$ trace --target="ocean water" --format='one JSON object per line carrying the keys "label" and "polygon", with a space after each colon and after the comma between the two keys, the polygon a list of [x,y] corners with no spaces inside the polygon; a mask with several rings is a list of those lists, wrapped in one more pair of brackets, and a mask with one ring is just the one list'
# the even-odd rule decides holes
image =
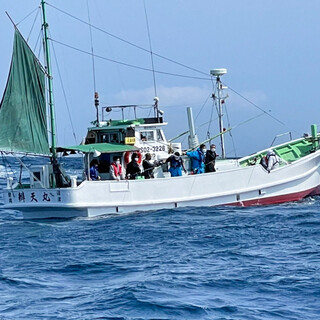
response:
{"label": "ocean water", "polygon": [[[19,212],[0,209],[0,320],[37,319],[238,319],[320,319],[320,198],[316,197],[300,202],[274,206],[243,208],[222,207],[216,208],[188,208],[172,210],[162,210],[144,213],[140,212],[121,216],[107,216],[62,220],[48,220],[30,221],[22,220]],[[71,160],[68,165],[71,172],[82,173],[75,169],[78,160]],[[1,167],[0,188],[6,184]],[[12,165],[11,169],[16,175],[19,171],[19,167]]]}

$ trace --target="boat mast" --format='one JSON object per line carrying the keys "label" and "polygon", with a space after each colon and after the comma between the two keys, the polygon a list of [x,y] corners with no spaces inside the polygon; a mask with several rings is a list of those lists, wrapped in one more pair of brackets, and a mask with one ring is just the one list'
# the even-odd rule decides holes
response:
{"label": "boat mast", "polygon": [[225,160],[225,151],[224,138],[224,134],[223,134],[225,130],[223,126],[223,119],[222,100],[224,99],[222,96],[223,86],[219,77],[227,73],[227,69],[214,69],[210,71],[211,75],[216,77],[216,83],[217,95],[216,97],[214,93],[213,95],[213,99],[217,99],[218,103],[218,108],[219,128],[220,132],[221,152],[221,158]]}
{"label": "boat mast", "polygon": [[48,77],[48,81],[49,101],[50,119],[51,125],[51,142],[52,156],[53,162],[56,162],[57,158],[56,149],[56,139],[55,116],[54,108],[53,89],[53,84],[51,70],[51,65],[49,48],[48,39],[48,24],[46,20],[45,1],[41,0],[42,13],[43,17],[44,40],[45,58],[45,59]]}

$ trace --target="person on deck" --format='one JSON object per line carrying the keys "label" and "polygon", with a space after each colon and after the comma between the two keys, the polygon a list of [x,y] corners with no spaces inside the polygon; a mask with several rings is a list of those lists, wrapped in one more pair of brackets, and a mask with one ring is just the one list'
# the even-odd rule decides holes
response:
{"label": "person on deck", "polygon": [[270,173],[270,171],[274,169],[279,167],[280,158],[278,157],[272,149],[269,149],[266,156],[266,162],[267,166],[266,170]]}
{"label": "person on deck", "polygon": [[166,159],[165,163],[170,163],[170,166],[169,171],[171,175],[171,177],[182,176],[182,167],[185,173],[188,171],[185,169],[184,162],[179,152],[175,152],[173,156],[172,154],[169,158]]}
{"label": "person on deck", "polygon": [[146,180],[147,179],[154,178],[154,174],[153,172],[154,168],[161,164],[155,161],[153,164],[151,161],[151,155],[150,153],[146,153],[145,158],[142,163],[144,171],[143,174]]}
{"label": "person on deck", "polygon": [[101,180],[100,175],[99,177],[98,164],[97,160],[92,160],[90,164],[90,179],[94,181],[97,180]]}
{"label": "person on deck", "polygon": [[111,179],[120,181],[125,179],[124,170],[122,167],[121,162],[119,157],[115,156],[113,157],[113,161],[110,166],[110,175]]}
{"label": "person on deck", "polygon": [[206,150],[206,146],[203,144],[201,144],[199,148],[197,150],[193,151],[189,151],[186,153],[192,160],[192,168],[194,173],[196,174],[200,174],[205,172],[205,165],[204,165]]}
{"label": "person on deck", "polygon": [[128,163],[126,171],[126,177],[129,179],[135,179],[141,174],[141,170],[139,165],[138,162],[138,157],[137,153],[133,153],[131,158],[131,162]]}
{"label": "person on deck", "polygon": [[216,149],[216,147],[213,143],[210,147],[210,150],[207,151],[205,157],[205,172],[207,173],[212,172],[216,172],[215,166],[215,162],[217,155],[215,151]]}

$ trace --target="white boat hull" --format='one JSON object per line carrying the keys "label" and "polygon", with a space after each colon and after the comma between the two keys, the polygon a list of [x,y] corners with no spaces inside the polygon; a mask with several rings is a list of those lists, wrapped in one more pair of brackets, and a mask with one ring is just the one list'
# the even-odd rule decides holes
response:
{"label": "white boat hull", "polygon": [[195,175],[188,175],[181,177],[144,180],[104,181],[84,181],[78,186],[73,188],[49,189],[5,189],[5,208],[22,211],[24,218],[30,219],[84,217],[92,217],[107,214],[117,214],[151,210],[167,209],[190,206],[211,206],[228,205],[243,206],[273,204],[299,200],[309,195],[319,194],[320,184],[320,150],[292,163],[276,169],[269,174],[259,165],[244,167],[239,166],[225,171]]}

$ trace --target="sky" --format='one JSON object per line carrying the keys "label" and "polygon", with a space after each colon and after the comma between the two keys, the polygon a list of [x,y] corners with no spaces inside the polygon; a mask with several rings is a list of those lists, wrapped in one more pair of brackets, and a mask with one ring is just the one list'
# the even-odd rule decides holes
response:
{"label": "sky", "polygon": [[[159,1],[151,0],[50,0],[47,7],[47,18],[50,30],[55,107],[57,122],[58,145],[74,145],[80,143],[95,116],[93,97],[95,89],[100,93],[100,107],[123,104],[152,105],[155,91],[160,100],[160,109],[164,111],[164,120],[168,122],[165,134],[168,139],[188,129],[186,107],[192,106],[198,138],[202,141],[218,132],[217,114],[211,98],[213,83],[210,78],[210,69],[225,68],[229,71],[221,79],[228,88],[223,120],[226,128],[232,127],[231,135],[225,134],[227,156],[244,156],[269,147],[276,136],[290,131],[295,139],[310,131],[310,124],[320,124],[320,110],[318,103],[320,64],[320,0],[221,0],[163,0]],[[13,26],[4,11],[8,12],[40,59],[42,55],[38,40],[40,32],[39,0],[0,1],[0,36],[1,40],[0,79],[1,96],[6,84],[12,54]],[[155,73],[155,80],[152,72],[115,63],[111,60],[151,70],[152,66],[150,45],[152,49],[154,69],[165,73]],[[197,72],[159,57],[159,55],[202,72]],[[149,109],[140,108],[137,116],[149,116]],[[279,143],[285,142],[289,135],[284,135],[275,141]],[[121,114],[114,111],[108,118],[117,119]],[[92,29],[80,20],[92,23]],[[91,51],[96,55],[93,66]],[[183,145],[187,147],[187,138],[182,139]],[[116,39],[121,38],[135,46]],[[218,147],[219,154],[219,140],[214,140]],[[133,114],[126,114],[127,119]]]}

